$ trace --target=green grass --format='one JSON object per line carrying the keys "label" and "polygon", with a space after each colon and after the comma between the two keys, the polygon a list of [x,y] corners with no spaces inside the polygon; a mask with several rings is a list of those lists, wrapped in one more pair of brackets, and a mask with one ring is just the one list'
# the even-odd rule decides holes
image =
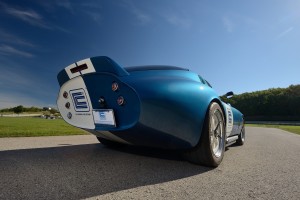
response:
{"label": "green grass", "polygon": [[71,135],[78,135],[86,134],[88,133],[78,128],[76,128],[66,123],[64,120],[60,119],[51,120],[39,118],[23,117],[0,117],[0,137],[18,137],[41,136],[48,136]]}
{"label": "green grass", "polygon": [[299,134],[300,136],[300,126],[296,126],[284,125],[272,125],[256,124],[246,124],[246,126],[255,127],[260,127],[275,128],[281,129],[283,130],[297,134]]}
{"label": "green grass", "polygon": [[[48,136],[71,135],[78,135],[86,134],[88,133],[78,128],[76,128],[68,124],[62,119],[49,120],[40,118],[22,117],[0,117],[0,137],[19,137],[42,136]],[[276,128],[291,132],[300,135],[300,126],[280,125],[274,125],[252,124],[246,124],[246,126],[255,127],[259,127]]]}

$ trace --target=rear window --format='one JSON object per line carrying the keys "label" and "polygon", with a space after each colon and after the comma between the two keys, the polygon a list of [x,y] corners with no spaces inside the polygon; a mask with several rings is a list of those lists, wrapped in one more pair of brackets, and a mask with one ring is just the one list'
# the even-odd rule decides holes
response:
{"label": "rear window", "polygon": [[125,67],[125,69],[127,72],[140,71],[157,70],[179,70],[188,71],[190,70],[185,68],[173,66],[156,65],[150,65],[152,66],[137,66],[129,67]]}

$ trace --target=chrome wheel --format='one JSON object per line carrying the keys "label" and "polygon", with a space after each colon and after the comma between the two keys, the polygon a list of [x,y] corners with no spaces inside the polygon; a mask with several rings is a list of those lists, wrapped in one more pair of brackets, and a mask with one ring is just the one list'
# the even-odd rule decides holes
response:
{"label": "chrome wheel", "polygon": [[245,142],[245,129],[244,124],[241,130],[241,132],[236,142],[237,145],[243,145]]}
{"label": "chrome wheel", "polygon": [[243,143],[245,140],[245,132],[243,127],[241,134],[241,139]]}
{"label": "chrome wheel", "polygon": [[212,167],[217,167],[221,162],[224,156],[225,146],[225,130],[224,117],[221,106],[216,102],[211,102],[208,108],[202,130],[201,137],[198,144],[192,149],[186,152],[185,153],[186,158],[190,161],[194,163],[201,164]]}
{"label": "chrome wheel", "polygon": [[210,125],[209,133],[210,137],[210,145],[213,153],[216,158],[217,156],[217,158],[221,156],[224,148],[224,142],[223,138],[224,132],[224,127],[223,129],[224,124],[223,117],[221,111],[217,109],[212,113],[210,121],[211,122]]}

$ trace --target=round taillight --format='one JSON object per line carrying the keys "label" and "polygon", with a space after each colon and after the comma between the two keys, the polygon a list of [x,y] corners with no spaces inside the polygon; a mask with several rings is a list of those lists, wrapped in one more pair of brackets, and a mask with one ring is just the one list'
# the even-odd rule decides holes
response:
{"label": "round taillight", "polygon": [[68,101],[65,105],[65,106],[68,110],[70,107],[70,103]]}
{"label": "round taillight", "polygon": [[113,82],[112,85],[112,91],[117,91],[119,87],[117,82]]}
{"label": "round taillight", "polygon": [[68,93],[65,91],[64,90],[63,97],[66,98],[68,97]]}
{"label": "round taillight", "polygon": [[121,106],[125,104],[125,100],[123,96],[119,96],[117,100],[118,105]]}
{"label": "round taillight", "polygon": [[72,114],[69,112],[67,115],[67,116],[70,120],[72,118]]}

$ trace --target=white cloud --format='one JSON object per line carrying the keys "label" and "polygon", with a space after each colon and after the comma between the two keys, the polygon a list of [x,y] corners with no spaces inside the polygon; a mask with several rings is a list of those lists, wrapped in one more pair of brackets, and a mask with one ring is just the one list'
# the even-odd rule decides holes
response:
{"label": "white cloud", "polygon": [[79,5],[87,9],[101,9],[104,7],[100,4],[102,3],[97,2],[85,1],[83,3],[82,1]]}
{"label": "white cloud", "polygon": [[233,22],[229,17],[225,16],[224,16],[222,19],[223,24],[225,28],[228,33],[232,33],[234,31],[234,27],[235,27]]}
{"label": "white cloud", "polygon": [[12,34],[0,29],[0,41],[3,42],[13,44],[24,46],[30,47],[34,47],[36,46],[32,43],[23,39],[16,35]]}
{"label": "white cloud", "polygon": [[6,93],[0,92],[0,109],[14,107],[20,105],[22,105],[28,107],[34,106],[41,107],[46,106],[45,103],[37,99],[27,96],[21,95],[23,94]]}
{"label": "white cloud", "polygon": [[276,36],[276,38],[277,40],[285,36],[289,33],[294,30],[294,27],[289,27],[289,28],[285,30]]}
{"label": "white cloud", "polygon": [[36,26],[49,29],[51,28],[44,23],[42,16],[40,15],[36,12],[32,10],[24,10],[18,9],[11,7],[7,6],[6,4],[2,4],[3,7],[5,12],[10,15],[14,17],[24,21],[34,26]]}
{"label": "white cloud", "polygon": [[[8,64],[9,65],[1,65],[1,69],[2,73],[0,75],[0,92],[3,93],[9,91],[18,91],[23,92],[28,90],[29,88],[35,91],[39,91],[38,84],[34,81],[34,77],[31,76],[27,74],[21,69],[15,68]],[[0,100],[1,99],[2,99],[6,96],[1,96]],[[29,92],[24,92],[27,93]]]}
{"label": "white cloud", "polygon": [[62,7],[72,12],[73,12],[73,8],[71,3],[69,2],[71,1],[65,0],[59,0],[57,1],[56,2],[57,6]]}
{"label": "white cloud", "polygon": [[34,57],[34,55],[30,53],[20,50],[17,49],[11,46],[5,45],[0,45],[0,54],[5,55],[16,55],[29,58]]}
{"label": "white cloud", "polygon": [[[52,30],[59,30],[63,32],[70,32],[65,29],[54,24],[49,23],[43,19],[42,15],[41,15],[37,12],[31,9],[18,8],[12,7],[11,6],[4,3],[0,2],[0,8],[3,7],[0,10],[1,11],[3,10],[5,13],[9,15],[25,22],[33,26],[35,26],[41,28]],[[68,8],[68,4],[66,3],[62,3],[59,5],[65,8]]]}
{"label": "white cloud", "polygon": [[143,11],[140,9],[134,4],[132,0],[123,0],[121,6],[125,7],[126,9],[134,15],[141,24],[146,24],[150,22],[151,21],[151,17]]}
{"label": "white cloud", "polygon": [[165,20],[169,23],[175,26],[180,27],[186,29],[190,28],[192,23],[190,22],[192,21],[186,18],[180,17],[174,14],[170,14],[168,15],[164,15]]}
{"label": "white cloud", "polygon": [[92,20],[93,20],[98,23],[101,23],[102,21],[102,17],[100,13],[99,12],[89,11],[85,11],[85,12],[88,16],[92,18]]}
{"label": "white cloud", "polygon": [[6,59],[0,59],[0,66],[1,70],[0,77],[0,108],[18,106],[16,105],[33,106],[46,106],[55,102],[55,95],[57,91],[53,85],[46,85],[42,84],[43,77],[27,71],[24,66],[16,64],[12,61],[6,62]]}
{"label": "white cloud", "polygon": [[32,87],[30,86],[34,84],[33,83],[30,79],[25,77],[22,73],[15,73],[10,70],[3,68],[1,73],[0,76],[0,89],[1,87],[0,96],[0,108],[4,108],[13,107],[19,105],[33,106],[34,105],[42,105],[40,101],[25,95],[22,95],[22,93],[16,93],[13,91],[22,91]]}

